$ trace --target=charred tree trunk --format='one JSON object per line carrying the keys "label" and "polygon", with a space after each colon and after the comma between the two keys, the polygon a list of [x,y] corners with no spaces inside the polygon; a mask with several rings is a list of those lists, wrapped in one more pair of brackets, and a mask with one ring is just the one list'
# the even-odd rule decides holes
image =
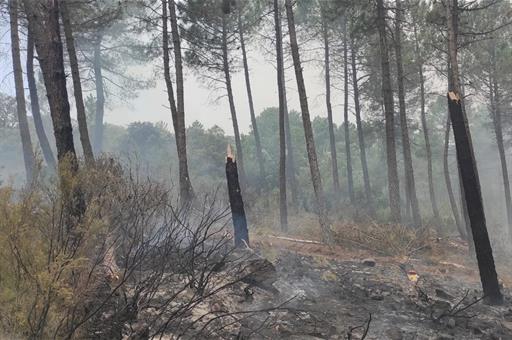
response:
{"label": "charred tree trunk", "polygon": [[414,23],[413,27],[415,40],[415,50],[417,62],[420,85],[420,112],[422,128],[425,142],[425,148],[427,160],[428,183],[429,187],[429,193],[434,217],[439,229],[441,221],[435,193],[433,175],[433,167],[431,146],[426,114],[425,82],[425,78],[423,70],[423,66],[424,64],[419,45],[416,26]]}
{"label": "charred tree trunk", "polygon": [[316,198],[318,216],[323,235],[323,240],[328,243],[332,243],[333,239],[331,227],[327,215],[326,203],[319,170],[316,151],[307,98],[303,74],[295,29],[294,14],[291,0],[285,0],[285,4],[287,16],[291,50],[299,95],[307,152],[313,186]]}
{"label": "charred tree trunk", "polygon": [[18,4],[16,0],[9,0],[10,29],[11,37],[11,48],[15,86],[17,109],[18,125],[21,139],[27,184],[31,183],[33,179],[35,167],[35,159],[28,122],[26,110],[26,104],[23,81],[23,73],[21,63],[19,38],[18,27]]}
{"label": "charred tree trunk", "polygon": [[236,161],[230,151],[230,147],[228,147],[228,155],[226,161],[226,175],[228,188],[228,192],[234,228],[234,237],[235,247],[249,246],[249,237],[245,212],[240,186]]}
{"label": "charred tree trunk", "polygon": [[285,86],[284,81],[284,76],[283,53],[282,42],[281,21],[278,0],[273,0],[274,12],[274,17],[276,40],[276,51],[277,73],[278,94],[279,98],[279,143],[280,151],[279,174],[280,204],[280,217],[281,229],[286,232],[288,228],[287,196],[286,179],[286,147],[285,124],[285,105],[286,97],[284,90]]}
{"label": "charred tree trunk", "polygon": [[222,18],[222,45],[223,67],[226,88],[229,104],[232,122],[234,131],[236,148],[236,153],[238,161],[239,167],[239,174],[241,185],[242,191],[245,191],[247,183],[244,168],[243,154],[241,140],[238,123],[237,116],[232,88],[228,53],[227,28],[227,13],[223,13]]}
{"label": "charred tree trunk", "polygon": [[356,57],[356,53],[354,41],[352,37],[351,42],[351,56],[352,78],[353,91],[354,99],[354,103],[356,122],[360,154],[361,164],[362,167],[365,195],[369,213],[373,216],[374,212],[370,183],[366,153],[366,149],[363,129],[361,115],[361,111],[359,97],[359,87],[357,75]]}
{"label": "charred tree trunk", "polygon": [[383,0],[377,0],[377,25],[379,33],[381,58],[382,80],[382,93],[384,106],[386,137],[386,144],[388,179],[388,189],[389,203],[391,215],[391,220],[396,223],[400,223],[401,219],[400,212],[400,195],[398,175],[394,125],[394,105],[391,80],[388,43],[386,31],[386,11]]}
{"label": "charred tree trunk", "polygon": [[416,227],[421,227],[421,219],[415,184],[414,173],[408,129],[405,98],[404,74],[402,61],[401,40],[401,31],[402,11],[401,0],[396,0],[395,32],[395,49],[397,73],[399,108],[399,112],[401,131],[402,143],[404,162],[406,190],[409,202],[405,202],[408,206],[410,204],[413,221],[413,225]]}
{"label": "charred tree trunk", "polygon": [[45,131],[41,115],[34,68],[34,50],[35,48],[32,34],[29,29],[27,36],[27,61],[26,65],[28,89],[29,89],[31,109],[35,128],[45,161],[50,168],[55,170],[57,167],[56,161]]}
{"label": "charred tree trunk", "polygon": [[458,165],[464,189],[464,194],[468,211],[483,291],[487,301],[493,304],[503,303],[503,297],[501,293],[495,267],[493,254],[487,230],[480,185],[467,118],[463,108],[463,100],[461,93],[457,54],[458,50],[457,38],[458,18],[458,0],[447,1],[447,11],[448,47],[450,61],[452,81],[450,82],[452,86],[447,96],[449,109],[457,152]]}
{"label": "charred tree trunk", "polygon": [[238,13],[238,26],[244,71],[245,80],[248,99],[251,120],[252,128],[255,140],[256,152],[256,156],[258,164],[260,175],[260,180],[264,182],[265,174],[264,161],[261,144],[260,136],[257,125],[256,117],[253,100],[247,56],[245,43],[244,32],[243,24],[242,23],[241,11],[239,8]]}
{"label": "charred tree trunk", "polygon": [[[175,0],[169,0],[168,4],[171,26],[174,55],[176,79],[176,90],[177,104],[175,114],[173,117],[173,122],[175,133],[179,167],[179,174],[180,196],[184,204],[188,202],[194,197],[193,188],[190,181],[188,166],[187,148],[185,120],[184,95],[184,88],[183,65],[181,47],[181,41],[176,13]],[[167,34],[167,29],[164,33]],[[169,71],[167,66],[167,73]],[[172,95],[172,87],[171,92]]]}
{"label": "charred tree trunk", "polygon": [[94,44],[94,50],[93,65],[95,82],[96,96],[96,108],[94,129],[93,140],[93,149],[95,154],[98,155],[102,152],[103,146],[104,117],[105,97],[104,85],[103,81],[102,70],[102,62],[101,49],[102,37],[100,33],[99,33]]}
{"label": "charred tree trunk", "polygon": [[344,30],[343,38],[344,70],[344,133],[345,145],[347,174],[347,178],[348,190],[350,201],[353,205],[355,202],[352,161],[351,152],[350,134],[349,111],[348,99],[349,101],[349,87],[348,56],[348,44],[347,25],[345,21],[343,30]]}
{"label": "charred tree trunk", "polygon": [[329,137],[330,147],[331,161],[333,184],[333,191],[336,198],[338,198],[340,189],[338,168],[337,159],[335,136],[331,100],[330,56],[329,35],[327,26],[325,23],[325,17],[323,20],[323,30],[324,52],[325,85],[326,97],[326,103],[328,123]]}
{"label": "charred tree trunk", "polygon": [[69,10],[66,1],[62,1],[60,10],[66,42],[72,77],[74,94],[77,112],[77,118],[81,144],[82,146],[85,160],[88,165],[92,165],[94,162],[94,157],[92,147],[90,142],[83,96],[79,70],[79,66],[76,52]]}
{"label": "charred tree trunk", "polygon": [[449,154],[449,143],[451,126],[451,122],[449,114],[448,114],[446,123],[444,141],[444,148],[443,157],[444,173],[445,181],[450,205],[456,226],[462,239],[467,240],[467,236],[466,231],[461,222],[457,205],[454,194],[450,176],[448,156]]}

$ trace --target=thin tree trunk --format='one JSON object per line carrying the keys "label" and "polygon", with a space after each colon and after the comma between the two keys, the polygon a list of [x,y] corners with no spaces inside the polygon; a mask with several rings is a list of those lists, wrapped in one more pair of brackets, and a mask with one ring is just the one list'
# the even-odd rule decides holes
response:
{"label": "thin tree trunk", "polygon": [[177,101],[176,114],[173,118],[176,118],[176,122],[174,125],[179,166],[179,174],[180,196],[184,203],[189,202],[192,198],[194,194],[189,175],[186,141],[185,112],[184,103],[184,88],[183,65],[181,47],[181,43],[176,12],[175,0],[170,0],[168,2],[174,51],[174,55],[176,79],[176,93]]}
{"label": "thin tree trunk", "polygon": [[425,143],[425,148],[427,160],[428,183],[430,199],[435,220],[439,229],[441,221],[438,208],[434,186],[433,173],[432,151],[431,150],[430,139],[426,114],[425,82],[425,78],[423,70],[423,66],[424,62],[421,53],[419,45],[416,25],[414,24],[413,26],[415,42],[415,50],[417,62],[420,85],[420,112],[422,127]]}
{"label": "thin tree trunk", "polygon": [[256,152],[256,156],[258,164],[260,175],[260,179],[262,182],[265,178],[265,174],[264,161],[261,144],[260,135],[258,130],[254,106],[252,93],[248,63],[245,42],[244,34],[244,30],[242,22],[241,10],[239,8],[238,13],[238,26],[240,42],[241,47],[244,72],[247,94],[249,106],[252,128],[255,140]]}
{"label": "thin tree trunk", "polygon": [[77,118],[81,144],[83,149],[85,160],[88,165],[92,165],[94,162],[94,157],[92,147],[90,142],[83,96],[79,71],[79,67],[75,47],[69,10],[66,1],[62,1],[60,14],[61,14],[70,65],[73,83],[73,87],[76,107],[77,111]]}
{"label": "thin tree trunk", "polygon": [[233,155],[228,154],[226,161],[226,174],[229,198],[234,229],[234,237],[235,247],[249,247],[249,236],[246,217],[242,195],[240,187],[237,165],[237,163],[234,159]]}
{"label": "thin tree trunk", "polygon": [[94,129],[93,140],[93,149],[95,154],[98,155],[102,152],[103,148],[104,115],[105,99],[105,95],[103,79],[102,72],[102,65],[101,46],[102,38],[101,33],[99,33],[94,44],[94,50],[93,65],[95,81],[96,97],[96,108]]}
{"label": "thin tree trunk", "polygon": [[306,143],[307,152],[313,186],[316,198],[318,216],[322,230],[324,242],[332,243],[333,237],[331,227],[327,215],[326,203],[319,170],[314,139],[311,123],[306,91],[297,40],[295,29],[294,15],[291,0],[285,0],[285,4],[287,16],[291,50],[295,72],[300,103]]}
{"label": "thin tree trunk", "polygon": [[503,297],[500,290],[492,249],[488,235],[479,179],[467,118],[463,106],[463,99],[461,91],[457,52],[458,48],[457,30],[458,26],[458,0],[448,1],[446,8],[447,12],[448,48],[450,60],[452,81],[450,83],[452,87],[447,96],[449,109],[457,152],[457,158],[465,195],[467,208],[469,215],[481,281],[486,301],[493,304],[499,304],[503,302]]}
{"label": "thin tree trunk", "polygon": [[373,216],[374,212],[370,183],[366,153],[366,148],[365,144],[364,133],[362,124],[360,103],[359,98],[359,88],[357,75],[356,58],[356,53],[354,41],[352,37],[351,42],[351,56],[352,78],[356,123],[360,153],[361,164],[362,168],[365,193],[369,213]]}
{"label": "thin tree trunk", "polygon": [[349,196],[351,203],[354,204],[355,200],[353,178],[353,173],[351,151],[350,135],[349,112],[349,107],[348,103],[349,97],[349,91],[348,52],[348,44],[347,25],[345,20],[343,31],[343,36],[344,72],[344,132],[346,160],[347,174],[347,180]]}
{"label": "thin tree trunk", "polygon": [[26,104],[23,81],[23,72],[21,64],[18,25],[18,4],[16,0],[9,0],[10,29],[11,37],[11,47],[16,96],[17,109],[18,125],[22,144],[23,156],[25,168],[27,184],[32,183],[35,167],[35,158],[32,145],[26,110]]}
{"label": "thin tree trunk", "polygon": [[51,169],[55,170],[57,166],[54,155],[47,137],[41,115],[34,69],[34,50],[35,48],[32,34],[29,29],[27,36],[27,61],[26,66],[27,76],[27,80],[30,97],[31,110],[34,122],[36,133],[42,150],[43,156],[47,164]]}
{"label": "thin tree trunk", "polygon": [[388,182],[388,189],[389,203],[391,215],[391,220],[396,223],[400,223],[401,219],[400,212],[400,195],[398,175],[394,125],[394,106],[390,70],[388,43],[386,33],[386,11],[383,0],[377,0],[377,24],[379,33],[380,43],[382,78],[382,93],[384,105],[386,138],[386,143]]}
{"label": "thin tree trunk", "polygon": [[232,88],[230,70],[228,55],[227,28],[227,14],[223,12],[222,19],[222,45],[223,65],[223,69],[225,77],[226,88],[234,131],[235,138],[237,162],[242,191],[245,191],[247,185],[244,164],[242,146],[237,117]]}
{"label": "thin tree trunk", "polygon": [[324,58],[325,80],[326,102],[329,136],[330,147],[331,161],[333,184],[333,191],[336,198],[338,198],[340,189],[338,168],[337,159],[335,136],[331,100],[331,90],[330,67],[330,58],[329,35],[328,29],[324,17],[323,22],[323,29],[324,51]]}
{"label": "thin tree trunk", "polygon": [[286,232],[288,228],[287,196],[286,179],[286,148],[285,125],[285,103],[286,99],[284,89],[285,86],[283,73],[284,73],[282,40],[281,21],[278,0],[273,0],[274,12],[274,19],[276,39],[276,51],[277,73],[277,78],[279,101],[279,142],[280,152],[279,175],[280,203],[280,217],[281,229]]}
{"label": "thin tree trunk", "polygon": [[403,154],[404,159],[405,179],[407,196],[409,201],[405,203],[410,205],[414,227],[421,227],[421,219],[415,184],[414,173],[408,129],[405,98],[404,74],[402,61],[401,40],[401,30],[402,10],[401,0],[396,0],[395,31],[395,47],[397,74],[399,109]]}
{"label": "thin tree trunk", "polygon": [[462,239],[467,240],[467,236],[465,228],[462,226],[457,205],[456,202],[451,181],[450,175],[448,158],[449,152],[449,145],[451,125],[450,117],[448,114],[446,123],[444,141],[443,160],[445,181],[450,205],[453,215],[457,229]]}
{"label": "thin tree trunk", "polygon": [[491,113],[497,146],[500,159],[501,168],[506,209],[507,221],[510,229],[512,226],[512,204],[510,184],[503,137],[501,113],[501,94],[497,79],[496,61],[495,50],[495,46],[493,46],[493,50],[491,52],[491,58],[492,68],[490,84]]}

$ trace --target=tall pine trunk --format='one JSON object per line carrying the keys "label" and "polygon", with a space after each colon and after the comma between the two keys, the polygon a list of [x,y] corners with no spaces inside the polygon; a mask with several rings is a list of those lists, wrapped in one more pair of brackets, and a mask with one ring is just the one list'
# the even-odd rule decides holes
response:
{"label": "tall pine trunk", "polygon": [[493,252],[488,235],[479,179],[466,113],[463,109],[463,98],[461,94],[460,77],[458,66],[458,0],[448,0],[446,8],[446,13],[448,37],[448,52],[450,60],[451,72],[450,90],[447,96],[449,109],[457,152],[457,159],[463,185],[466,204],[469,216],[481,281],[486,301],[493,304],[502,303],[503,299],[500,289],[494,262]]}
{"label": "tall pine trunk", "polygon": [[381,61],[382,81],[382,93],[384,105],[386,140],[388,190],[389,204],[391,215],[391,220],[396,223],[400,223],[401,219],[400,210],[400,195],[397,164],[394,124],[394,105],[390,69],[388,42],[386,30],[386,10],[384,6],[384,0],[377,0],[377,26],[379,33]]}
{"label": "tall pine trunk", "polygon": [[168,4],[169,8],[169,14],[171,25],[172,38],[174,54],[176,81],[176,102],[177,102],[175,114],[173,117],[173,122],[175,133],[176,143],[179,165],[179,175],[180,197],[184,203],[189,202],[193,196],[193,190],[189,175],[186,141],[185,111],[184,104],[184,87],[183,64],[181,48],[181,41],[176,12],[175,0],[169,0]]}
{"label": "tall pine trunk", "polygon": [[241,11],[242,10],[238,9],[238,25],[240,44],[241,48],[246,88],[249,106],[251,121],[252,128],[255,140],[256,152],[256,156],[258,164],[260,175],[260,180],[264,182],[265,176],[264,160],[262,151],[260,135],[258,130],[255,111],[254,107],[250,77],[246,48],[245,44],[244,29],[242,21]]}
{"label": "tall pine trunk", "polygon": [[227,23],[227,13],[222,13],[222,54],[223,68],[226,88],[234,131],[236,148],[236,152],[240,184],[242,191],[245,191],[247,183],[243,158],[243,153],[237,117],[232,87],[228,52]]}
{"label": "tall pine trunk", "polygon": [[25,169],[26,179],[28,184],[32,183],[35,167],[35,159],[28,122],[26,110],[26,104],[23,80],[23,72],[21,64],[19,35],[18,30],[18,4],[16,0],[9,0],[10,29],[11,37],[11,49],[15,87],[17,108],[18,125],[21,139]]}
{"label": "tall pine trunk", "polygon": [[324,52],[325,87],[328,124],[330,148],[331,160],[332,175],[333,181],[333,189],[334,195],[338,198],[340,189],[338,168],[337,159],[335,136],[331,100],[331,87],[330,64],[330,57],[329,34],[328,28],[325,22],[326,18],[323,18],[323,30]]}
{"label": "tall pine trunk", "polygon": [[[491,54],[491,65],[492,69],[490,75],[489,87],[490,89],[491,113],[498,151],[500,160],[504,194],[505,198],[505,204],[508,226],[512,228],[512,203],[510,185],[508,170],[504,144],[502,124],[502,112],[501,105],[502,107],[501,90],[497,80],[496,59],[496,48],[494,45]],[[512,232],[510,232],[510,233],[512,237]]]}
{"label": "tall pine trunk", "polygon": [[82,146],[86,163],[90,165],[94,164],[94,157],[92,147],[90,142],[83,96],[77,56],[75,46],[69,10],[66,1],[62,1],[60,10],[63,26],[66,42],[72,77],[74,94],[77,113],[77,118],[81,144]]}
{"label": "tall pine trunk", "polygon": [[93,149],[95,154],[98,155],[102,152],[103,148],[104,119],[105,97],[105,93],[102,72],[102,61],[101,48],[102,38],[101,33],[98,33],[95,39],[94,46],[93,66],[95,83],[96,97],[96,107],[93,140]]}
{"label": "tall pine trunk", "polygon": [[399,112],[403,153],[404,163],[406,191],[406,196],[409,201],[405,204],[410,205],[413,219],[413,224],[416,228],[421,226],[421,219],[415,184],[414,174],[408,128],[406,109],[405,97],[404,74],[402,61],[401,32],[402,10],[401,0],[396,0],[395,30],[394,34],[395,42],[395,51],[397,74],[398,93],[399,105]]}
{"label": "tall pine trunk", "polygon": [[31,110],[35,128],[45,161],[51,169],[56,170],[57,166],[56,161],[47,136],[44,127],[41,115],[39,100],[35,76],[34,65],[34,54],[35,48],[32,34],[29,29],[27,36],[27,60],[26,64],[27,74],[27,80],[30,97]]}
{"label": "tall pine trunk", "polygon": [[356,54],[354,39],[352,37],[351,42],[351,57],[352,79],[354,102],[355,115],[356,119],[356,124],[359,146],[361,163],[362,169],[365,194],[369,214],[374,216],[374,211],[371,190],[366,151],[366,148],[362,123],[360,102],[359,97],[359,87],[357,75]]}
{"label": "tall pine trunk", "polygon": [[285,86],[284,81],[284,72],[283,57],[282,38],[280,13],[278,0],[273,0],[274,12],[274,18],[276,41],[277,78],[279,102],[279,146],[280,150],[279,173],[280,206],[280,217],[281,229],[286,232],[288,228],[287,196],[286,179],[286,147],[285,124],[285,103],[286,99],[284,90]]}
{"label": "tall pine trunk", "polygon": [[349,106],[348,102],[349,98],[349,91],[348,52],[348,45],[347,24],[345,19],[344,28],[343,40],[344,68],[344,129],[345,149],[346,157],[347,179],[349,197],[352,204],[355,204],[355,199],[353,177],[352,159],[351,154],[350,131],[350,126],[348,114],[349,114]]}
{"label": "tall pine trunk", "polygon": [[427,160],[427,168],[429,192],[432,209],[435,221],[439,228],[441,223],[434,186],[433,171],[432,153],[426,113],[426,103],[425,82],[425,78],[423,70],[424,62],[422,57],[418,40],[417,29],[415,23],[413,25],[415,45],[416,63],[417,63],[420,87],[420,111],[421,121],[425,145],[425,149]]}
{"label": "tall pine trunk", "polygon": [[315,194],[320,225],[322,230],[324,242],[332,243],[333,237],[330,223],[328,219],[325,197],[319,170],[315,145],[309,110],[308,103],[300,57],[296,35],[293,9],[291,0],[285,0],[285,4],[287,16],[291,50],[295,72],[300,103],[306,144],[307,153],[310,169],[311,177]]}

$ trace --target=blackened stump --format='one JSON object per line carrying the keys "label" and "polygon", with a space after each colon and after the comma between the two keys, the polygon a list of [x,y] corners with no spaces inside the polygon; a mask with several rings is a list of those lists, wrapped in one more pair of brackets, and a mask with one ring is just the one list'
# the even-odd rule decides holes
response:
{"label": "blackened stump", "polygon": [[464,112],[462,108],[462,102],[457,94],[453,92],[448,92],[448,103],[450,116],[454,133],[458,165],[464,190],[465,199],[471,227],[483,291],[487,301],[492,304],[498,304],[502,302],[503,298],[501,294],[494,262],[493,254],[486,226],[486,222],[481,193],[480,184],[473,151],[471,137]]}
{"label": "blackened stump", "polygon": [[228,155],[226,162],[226,175],[228,187],[228,192],[233,222],[235,247],[248,246],[249,244],[249,238],[247,226],[247,222],[244,207],[238,176],[237,163]]}

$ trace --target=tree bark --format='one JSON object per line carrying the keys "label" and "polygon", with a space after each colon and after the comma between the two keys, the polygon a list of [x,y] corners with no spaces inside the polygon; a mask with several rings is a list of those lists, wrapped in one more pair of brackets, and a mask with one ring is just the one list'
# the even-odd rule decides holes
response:
{"label": "tree bark", "polygon": [[353,205],[355,203],[355,199],[353,177],[352,159],[351,154],[350,132],[349,117],[348,118],[349,111],[349,107],[348,103],[349,97],[349,91],[348,52],[348,44],[347,25],[345,20],[343,31],[344,32],[343,36],[344,72],[344,133],[346,157],[347,177],[348,190],[349,194],[350,201]]}
{"label": "tree bark", "polygon": [[93,67],[94,71],[96,95],[96,108],[94,129],[93,140],[93,149],[95,154],[98,155],[102,152],[103,148],[104,115],[105,99],[105,95],[103,78],[102,73],[102,63],[101,48],[102,38],[101,33],[98,33],[94,46]]}
{"label": "tree bark", "polygon": [[244,167],[243,154],[241,140],[237,118],[237,116],[232,88],[228,53],[227,28],[227,13],[222,13],[222,44],[223,66],[224,75],[230,110],[233,126],[235,138],[237,161],[241,187],[244,193],[247,185]]}
{"label": "tree bark", "polygon": [[352,37],[351,42],[351,56],[352,78],[356,123],[358,138],[362,170],[366,201],[370,215],[374,215],[373,201],[372,199],[366,152],[366,148],[362,123],[361,112],[359,97],[359,87],[357,75],[356,56],[356,52],[354,40]]}
{"label": "tree bark", "polygon": [[61,4],[60,12],[62,20],[66,42],[72,77],[74,94],[77,113],[77,118],[81,144],[83,149],[85,161],[88,165],[92,165],[94,162],[94,157],[92,147],[90,142],[83,96],[79,70],[79,66],[76,52],[69,10],[65,0]]}
{"label": "tree bark", "polygon": [[26,104],[23,80],[23,72],[21,64],[19,35],[18,30],[18,4],[16,0],[9,0],[10,29],[11,37],[11,48],[16,97],[18,124],[22,146],[24,163],[25,168],[26,182],[30,185],[33,179],[35,167],[35,159],[28,122],[26,110]]}
{"label": "tree bark", "polygon": [[399,103],[399,112],[403,153],[404,161],[405,179],[407,196],[410,201],[405,204],[410,204],[414,227],[421,227],[421,219],[415,184],[414,173],[408,129],[405,98],[404,74],[402,61],[401,40],[401,32],[402,10],[401,0],[396,0],[395,30],[394,34],[395,42],[395,52],[397,72],[398,95]]}
{"label": "tree bark", "polygon": [[282,38],[280,13],[278,0],[273,0],[274,12],[274,19],[276,39],[276,51],[277,73],[277,78],[279,102],[279,143],[280,151],[279,174],[280,204],[280,217],[281,229],[286,232],[288,228],[287,196],[286,177],[286,147],[285,124],[285,106],[286,96],[284,90],[284,72],[283,57]]}
{"label": "tree bark", "polygon": [[294,14],[291,0],[285,0],[285,4],[287,16],[291,50],[299,95],[307,152],[311,176],[316,199],[318,216],[323,235],[324,242],[329,243],[333,243],[333,237],[331,227],[327,215],[326,203],[319,170],[316,151],[307,98],[303,74],[295,29]]}
{"label": "tree bark", "polygon": [[382,93],[384,105],[386,140],[386,145],[388,181],[388,189],[389,203],[391,215],[391,220],[396,223],[400,223],[401,219],[400,212],[400,195],[396,154],[396,150],[394,124],[394,106],[390,70],[388,43],[386,33],[386,11],[383,0],[377,0],[377,25],[379,33],[381,59],[382,79]]}
{"label": "tree bark", "polygon": [[332,176],[333,180],[333,191],[336,198],[338,198],[340,189],[338,168],[337,159],[335,136],[331,100],[331,89],[330,66],[330,56],[329,35],[328,28],[325,22],[325,18],[323,18],[323,24],[324,58],[325,81],[326,101],[328,124],[330,148],[331,160]]}
{"label": "tree bark", "polygon": [[467,208],[469,216],[481,281],[486,301],[493,304],[499,304],[503,302],[503,297],[501,293],[495,267],[492,249],[488,235],[479,179],[467,118],[463,106],[463,99],[461,95],[460,79],[458,68],[458,41],[457,37],[458,19],[458,0],[449,0],[446,7],[447,14],[448,44],[448,49],[450,60],[452,81],[450,82],[452,86],[447,96],[450,115],[456,144],[458,165],[463,185]]}
{"label": "tree bark", "polygon": [[174,127],[176,140],[176,144],[179,164],[179,174],[180,196],[184,203],[188,202],[194,197],[193,188],[190,181],[188,166],[188,162],[186,142],[185,112],[184,103],[184,88],[183,65],[181,47],[181,43],[176,12],[175,0],[170,0],[168,2],[174,51],[174,55],[176,79],[176,90],[177,104],[175,117],[173,116]]}
{"label": "tree bark", "polygon": [[249,246],[249,237],[245,212],[239,180],[237,168],[237,163],[234,161],[233,156],[228,154],[226,162],[226,173],[229,198],[232,215],[234,230],[234,237],[235,247]]}
{"label": "tree bark", "polygon": [[423,68],[424,62],[421,53],[419,45],[416,24],[413,23],[415,46],[415,51],[417,62],[420,86],[420,112],[422,128],[425,142],[425,148],[427,160],[428,183],[429,187],[429,193],[434,217],[439,229],[441,221],[434,187],[432,154],[427,120],[426,116],[425,79]]}
{"label": "tree bark", "polygon": [[264,182],[265,174],[264,161],[261,144],[260,136],[257,125],[256,117],[253,100],[250,78],[244,34],[244,29],[242,21],[241,11],[239,8],[238,13],[238,26],[240,42],[241,47],[243,64],[246,87],[249,106],[251,121],[252,128],[255,140],[256,152],[256,156],[258,164],[260,175],[260,180]]}

